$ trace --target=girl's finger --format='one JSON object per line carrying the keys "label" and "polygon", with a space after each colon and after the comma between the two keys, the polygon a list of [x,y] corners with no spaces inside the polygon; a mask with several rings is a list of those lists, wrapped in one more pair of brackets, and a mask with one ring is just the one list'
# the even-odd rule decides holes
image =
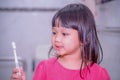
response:
{"label": "girl's finger", "polygon": [[26,80],[26,76],[24,71],[22,67],[20,67],[21,74],[22,78],[22,80]]}
{"label": "girl's finger", "polygon": [[19,68],[14,68],[12,74],[11,79],[9,80],[23,80],[22,77],[23,76],[18,74],[20,70],[20,74],[22,74],[22,70],[18,69]]}
{"label": "girl's finger", "polygon": [[18,73],[19,69],[18,68],[14,68],[13,70],[13,74],[16,73]]}

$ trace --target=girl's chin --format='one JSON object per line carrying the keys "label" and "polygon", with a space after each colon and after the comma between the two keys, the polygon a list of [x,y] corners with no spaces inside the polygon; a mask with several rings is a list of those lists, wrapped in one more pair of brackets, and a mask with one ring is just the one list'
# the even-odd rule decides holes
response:
{"label": "girl's chin", "polygon": [[57,52],[57,55],[62,56],[68,55],[65,53],[61,52]]}
{"label": "girl's chin", "polygon": [[59,51],[57,51],[55,52],[59,55],[64,55],[64,53]]}

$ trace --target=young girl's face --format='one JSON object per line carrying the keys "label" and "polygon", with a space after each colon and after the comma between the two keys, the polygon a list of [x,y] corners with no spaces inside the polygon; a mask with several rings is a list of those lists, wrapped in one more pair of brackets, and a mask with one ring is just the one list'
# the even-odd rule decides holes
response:
{"label": "young girl's face", "polygon": [[79,53],[81,53],[80,46],[81,48],[80,44],[81,44],[79,40],[78,33],[78,31],[73,29],[67,28],[60,26],[58,27],[53,27],[52,30],[52,43],[53,47],[56,51],[57,54],[62,56],[67,55],[72,55],[70,54],[74,55],[73,54],[78,56],[82,54]]}

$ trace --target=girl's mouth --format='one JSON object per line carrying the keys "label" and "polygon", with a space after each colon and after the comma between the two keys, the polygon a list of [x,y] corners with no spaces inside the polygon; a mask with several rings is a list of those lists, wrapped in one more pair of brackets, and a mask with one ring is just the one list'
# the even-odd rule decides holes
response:
{"label": "girl's mouth", "polygon": [[55,49],[59,51],[60,50],[64,47],[63,46],[59,46],[57,45],[56,44]]}

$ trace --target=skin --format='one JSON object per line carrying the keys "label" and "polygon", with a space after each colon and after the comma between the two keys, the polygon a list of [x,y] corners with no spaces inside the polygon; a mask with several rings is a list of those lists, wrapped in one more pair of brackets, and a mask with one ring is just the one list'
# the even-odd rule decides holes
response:
{"label": "skin", "polygon": [[78,31],[73,29],[67,28],[65,28],[59,25],[59,27],[53,27],[52,30],[52,41],[53,47],[55,50],[57,54],[61,56],[62,57],[58,58],[58,62],[63,66],[68,69],[79,69],[81,64],[81,48],[82,44],[79,40],[78,33]]}
{"label": "skin", "polygon": [[[24,71],[22,67],[21,66],[20,70],[18,68],[14,68],[11,76],[10,80],[26,80],[26,76]],[[19,70],[21,75],[16,74],[19,72]]]}

